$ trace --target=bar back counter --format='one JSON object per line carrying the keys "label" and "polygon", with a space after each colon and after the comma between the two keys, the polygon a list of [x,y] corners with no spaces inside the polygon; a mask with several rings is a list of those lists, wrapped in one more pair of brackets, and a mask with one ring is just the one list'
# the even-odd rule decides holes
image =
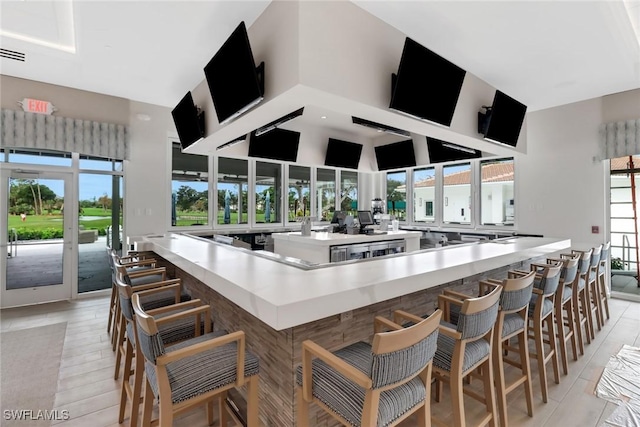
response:
{"label": "bar back counter", "polygon": [[[358,261],[302,268],[292,263],[285,263],[238,248],[187,235],[147,236],[137,249],[153,252],[175,277],[181,278],[186,289],[192,296],[212,305],[214,329],[242,330],[246,333],[247,347],[260,358],[260,423],[266,426],[295,426],[296,398],[295,369],[301,362],[301,343],[308,339],[331,351],[358,341],[369,341],[373,334],[373,320],[376,315],[389,317],[393,310],[401,309],[420,315],[431,313],[436,307],[437,296],[444,287],[471,294],[478,280],[489,277],[502,279],[510,268],[529,268],[526,264],[570,248],[570,239],[518,237],[454,246]],[[325,414],[312,408],[312,425],[339,425]]]}

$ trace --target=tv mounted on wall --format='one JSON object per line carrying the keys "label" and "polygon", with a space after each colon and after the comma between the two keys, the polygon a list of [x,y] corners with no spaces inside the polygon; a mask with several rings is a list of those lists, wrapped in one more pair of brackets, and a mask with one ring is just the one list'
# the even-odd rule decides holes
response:
{"label": "tv mounted on wall", "polygon": [[241,22],[205,67],[204,72],[213,101],[217,117],[220,124],[225,124],[256,105],[264,98],[264,62],[256,68],[247,33],[245,23]]}
{"label": "tv mounted on wall", "polygon": [[410,139],[390,144],[374,147],[379,171],[385,170],[416,166],[416,159],[413,145],[413,141]]}
{"label": "tv mounted on wall", "polygon": [[427,137],[427,145],[430,163],[439,163],[459,160],[463,160],[477,158],[479,158],[483,155],[481,151],[462,146],[445,141],[430,137]]}
{"label": "tv mounted on wall", "polygon": [[195,143],[204,138],[204,129],[205,125],[204,112],[195,106],[190,90],[171,112],[180,141],[181,149],[183,150]]}
{"label": "tv mounted on wall", "polygon": [[418,118],[446,126],[450,126],[466,73],[466,71],[411,39],[406,38],[397,75],[392,74],[392,93],[390,109]]}
{"label": "tv mounted on wall", "polygon": [[329,138],[325,161],[325,166],[330,166],[354,169],[357,169],[360,161],[363,145],[351,142],[339,140],[333,138]]}
{"label": "tv mounted on wall", "polygon": [[487,109],[487,113],[478,112],[478,131],[483,134],[485,139],[515,147],[517,144],[522,125],[526,114],[527,106],[502,92],[497,90],[491,107],[482,107]]}
{"label": "tv mounted on wall", "polygon": [[297,158],[300,134],[299,132],[276,128],[260,136],[256,136],[255,131],[251,133],[248,155],[251,157],[256,157],[284,161],[295,162]]}

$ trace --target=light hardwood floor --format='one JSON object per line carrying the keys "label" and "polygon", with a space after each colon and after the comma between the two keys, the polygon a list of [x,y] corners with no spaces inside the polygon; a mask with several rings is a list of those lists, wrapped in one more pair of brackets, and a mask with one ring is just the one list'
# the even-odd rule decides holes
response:
{"label": "light hardwood floor", "polygon": [[[71,416],[71,420],[54,422],[56,427],[89,426],[98,427],[119,425],[117,421],[120,390],[120,382],[113,379],[115,356],[111,349],[106,328],[109,297],[95,297],[69,302],[60,302],[29,307],[1,310],[0,315],[0,327],[2,331],[30,328],[60,322],[68,322],[58,380],[58,386],[54,409],[67,409]],[[576,362],[570,359],[568,376],[561,375],[559,386],[553,383],[551,368],[549,368],[550,388],[550,398],[547,404],[542,403],[536,366],[532,364],[534,395],[534,418],[526,416],[523,390],[509,394],[509,418],[511,426],[576,426],[585,427],[602,425],[605,419],[612,413],[616,406],[594,396],[593,391],[608,359],[625,344],[640,346],[640,303],[617,300],[610,300],[611,318],[593,342],[585,347],[585,355]],[[207,425],[203,408],[183,415],[175,422],[176,426],[194,427]],[[448,417],[448,406],[446,388],[443,403],[432,403],[432,411],[440,417]],[[483,409],[470,399],[464,399],[471,422],[473,414]],[[413,426],[413,420],[408,420],[406,426]],[[128,425],[127,419],[123,425]]]}

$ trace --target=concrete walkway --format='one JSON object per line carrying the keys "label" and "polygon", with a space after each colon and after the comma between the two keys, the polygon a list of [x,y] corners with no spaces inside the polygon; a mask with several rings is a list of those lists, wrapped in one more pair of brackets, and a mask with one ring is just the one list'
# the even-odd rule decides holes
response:
{"label": "concrete walkway", "polygon": [[[62,283],[62,257],[63,245],[61,240],[54,241],[24,242],[18,245],[16,256],[7,258],[7,289],[15,289],[44,286]],[[95,243],[79,244],[78,265],[78,289],[80,293],[96,290],[110,288],[111,284],[111,274],[106,251],[106,237],[101,235]]]}

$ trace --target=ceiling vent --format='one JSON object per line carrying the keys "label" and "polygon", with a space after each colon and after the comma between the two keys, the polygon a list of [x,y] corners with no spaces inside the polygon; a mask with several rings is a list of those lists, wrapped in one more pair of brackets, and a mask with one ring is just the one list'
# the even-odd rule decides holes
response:
{"label": "ceiling vent", "polygon": [[21,52],[14,51],[2,48],[0,48],[0,57],[4,58],[11,59],[18,61],[25,62],[26,56],[26,54]]}

